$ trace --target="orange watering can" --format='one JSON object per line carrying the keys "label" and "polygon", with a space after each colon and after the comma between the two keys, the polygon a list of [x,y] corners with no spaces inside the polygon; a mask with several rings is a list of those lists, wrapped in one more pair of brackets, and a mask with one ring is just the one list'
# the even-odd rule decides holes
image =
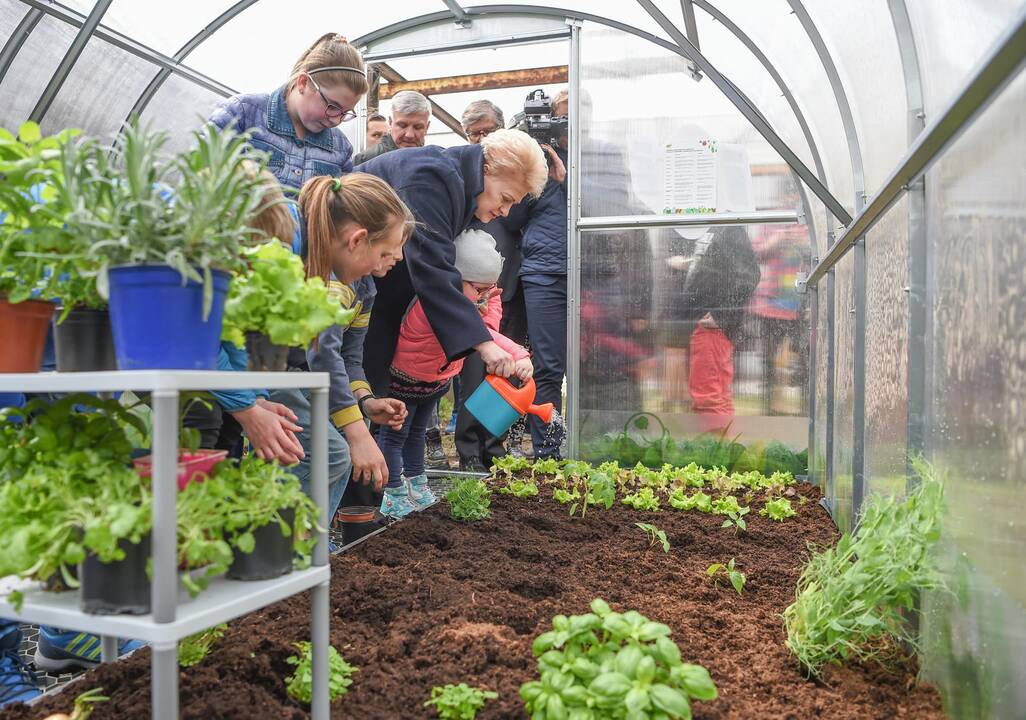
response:
{"label": "orange watering can", "polygon": [[493,436],[500,437],[520,418],[526,414],[536,415],[546,423],[550,422],[554,408],[551,402],[538,405],[533,404],[536,393],[536,387],[533,379],[528,380],[522,387],[516,388],[507,379],[494,375],[487,375],[484,381],[465,402],[464,408],[470,411]]}

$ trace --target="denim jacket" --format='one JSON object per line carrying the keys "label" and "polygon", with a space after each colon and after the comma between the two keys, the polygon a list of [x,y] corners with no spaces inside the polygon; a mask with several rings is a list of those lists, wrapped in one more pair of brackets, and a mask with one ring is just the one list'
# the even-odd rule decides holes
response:
{"label": "denim jacket", "polygon": [[219,103],[209,119],[220,130],[234,122],[236,130],[251,132],[251,146],[269,154],[268,169],[282,185],[298,189],[310,178],[323,175],[338,176],[352,172],[352,145],[339,128],[330,128],[315,134],[307,134],[304,140],[298,137],[286,107],[284,86],[270,94],[246,94],[233,96]]}

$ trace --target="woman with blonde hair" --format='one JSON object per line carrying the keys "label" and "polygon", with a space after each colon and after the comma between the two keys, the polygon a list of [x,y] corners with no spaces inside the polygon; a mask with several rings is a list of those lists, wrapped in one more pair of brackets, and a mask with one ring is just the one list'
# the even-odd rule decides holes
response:
{"label": "woman with blonde hair", "polygon": [[420,299],[423,310],[449,363],[476,351],[480,353],[488,372],[508,377],[514,370],[514,358],[495,343],[473,301],[464,294],[463,280],[456,264],[455,238],[470,227],[475,218],[484,223],[508,215],[510,208],[529,195],[537,196],[545,185],[549,172],[541,146],[526,134],[517,130],[499,130],[485,137],[480,144],[447,148],[433,147],[402,149],[378,157],[360,166],[359,170],[379,177],[391,186],[410,209],[418,224],[404,250],[405,258],[386,276],[376,278],[377,306],[370,322],[365,347],[364,365],[373,391],[387,396],[390,385],[389,371],[395,351],[402,319],[415,297]]}

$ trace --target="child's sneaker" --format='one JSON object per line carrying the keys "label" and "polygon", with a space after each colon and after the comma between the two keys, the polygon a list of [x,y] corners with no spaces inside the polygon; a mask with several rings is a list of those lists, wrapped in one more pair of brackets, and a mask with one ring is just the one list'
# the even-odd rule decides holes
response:
{"label": "child's sneaker", "polygon": [[18,653],[21,635],[16,624],[11,629],[0,637],[0,707],[16,702],[27,702],[41,694],[35,676]]}
{"label": "child's sneaker", "polygon": [[[34,663],[37,669],[47,672],[65,672],[72,668],[90,669],[100,664],[102,644],[99,636],[83,632],[56,630],[41,628],[37,647],[34,657]],[[118,655],[123,656],[141,647],[144,643],[134,640],[127,640],[118,642]]]}
{"label": "child's sneaker", "polygon": [[416,505],[415,510],[420,510],[436,502],[437,498],[429,487],[428,480],[425,474],[420,475],[409,479],[409,494],[410,500]]}
{"label": "child's sneaker", "polygon": [[408,489],[405,483],[395,487],[386,487],[383,496],[380,508],[380,512],[384,515],[395,518],[402,518],[412,512],[416,509],[411,501]]}

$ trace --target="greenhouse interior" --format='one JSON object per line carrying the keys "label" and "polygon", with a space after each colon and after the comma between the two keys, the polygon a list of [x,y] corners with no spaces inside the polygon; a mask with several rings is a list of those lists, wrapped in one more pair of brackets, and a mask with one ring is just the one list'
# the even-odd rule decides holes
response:
{"label": "greenhouse interior", "polygon": [[0,1],[0,719],[417,718],[570,720],[704,718],[1026,718],[1026,385],[1026,5],[1020,0],[604,0],[467,5],[460,0],[394,0],[374,9],[354,2],[69,0]]}

